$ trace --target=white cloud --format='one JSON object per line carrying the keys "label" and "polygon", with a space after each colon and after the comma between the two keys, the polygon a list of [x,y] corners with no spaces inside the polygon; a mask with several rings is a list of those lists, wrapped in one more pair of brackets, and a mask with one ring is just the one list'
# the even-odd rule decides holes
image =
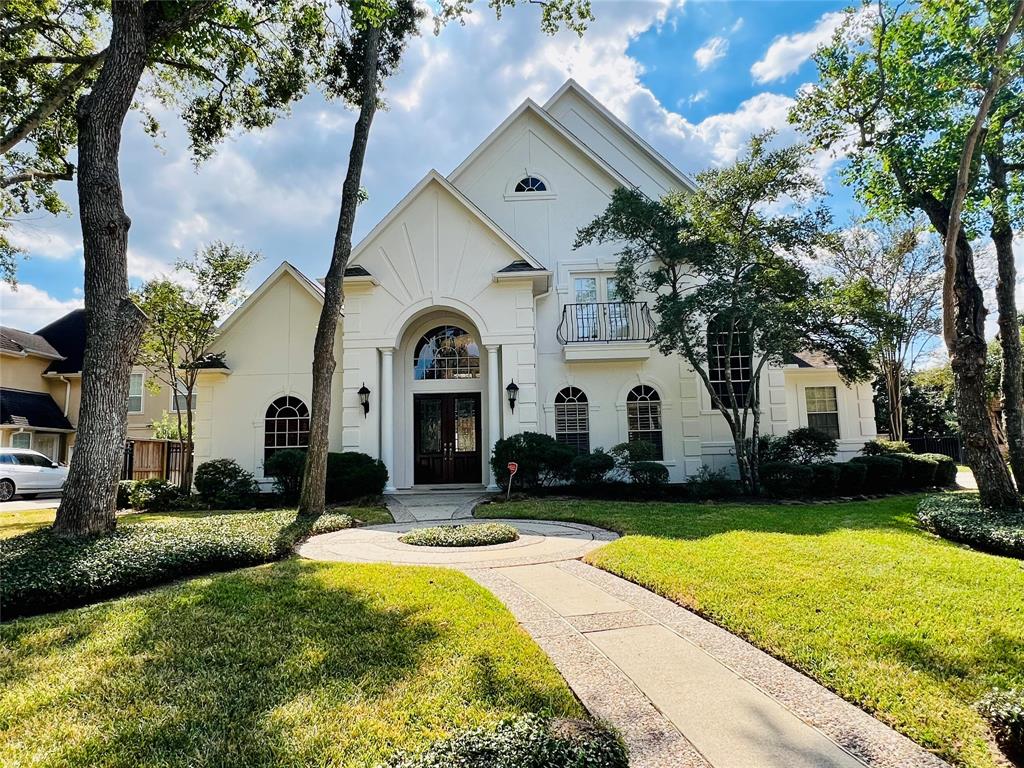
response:
{"label": "white cloud", "polygon": [[81,252],[81,234],[69,232],[65,234],[54,227],[57,222],[53,219],[44,220],[38,216],[31,219],[17,219],[7,233],[8,238],[14,246],[33,256],[57,260],[66,260]]}
{"label": "white cloud", "polygon": [[15,288],[4,282],[0,282],[0,324],[11,327],[32,332],[36,331],[70,311],[84,305],[80,298],[62,300],[52,296],[44,290],[28,283],[21,283]]}
{"label": "white cloud", "polygon": [[744,23],[744,18],[739,16],[730,29],[730,33],[733,34],[739,31],[743,27]]}
{"label": "white cloud", "polygon": [[848,16],[845,11],[827,13],[820,17],[811,30],[795,34],[779,36],[773,41],[763,57],[752,65],[751,73],[757,83],[765,83],[776,80],[780,80],[797,71],[802,64],[810,58],[817,49],[830,41],[835,31]]}
{"label": "white cloud", "polygon": [[708,91],[705,89],[703,89],[690,95],[690,96],[687,100],[687,104],[690,105],[700,102],[706,99],[708,95]]}
{"label": "white cloud", "polygon": [[729,43],[728,39],[720,36],[716,36],[709,39],[692,55],[700,70],[707,70],[716,62],[724,57],[728,51]]}

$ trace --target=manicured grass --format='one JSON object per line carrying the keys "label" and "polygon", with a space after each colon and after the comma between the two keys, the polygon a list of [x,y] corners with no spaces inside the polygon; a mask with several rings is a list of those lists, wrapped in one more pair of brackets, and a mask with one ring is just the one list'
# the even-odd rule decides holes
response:
{"label": "manicured grass", "polygon": [[0,512],[0,539],[10,538],[53,523],[56,509],[32,509],[15,512]]}
{"label": "manicured grass", "polygon": [[969,551],[917,529],[914,513],[919,497],[907,496],[870,502],[795,506],[652,504],[554,500],[489,505],[478,510],[479,516],[567,520],[587,523],[630,534],[588,555],[589,562],[646,587],[695,610],[801,670],[950,761],[978,768],[996,766],[986,739],[987,727],[972,705],[992,687],[1024,687],[1024,573],[1020,561]]}
{"label": "manicured grass", "polygon": [[463,575],[451,570],[368,565],[325,564],[292,559],[279,563],[181,582],[136,596],[0,625],[0,766],[174,767],[179,766],[376,766],[397,749],[418,750],[458,728],[495,724],[502,717],[543,710],[555,715],[582,716],[581,709],[551,663],[494,597]]}

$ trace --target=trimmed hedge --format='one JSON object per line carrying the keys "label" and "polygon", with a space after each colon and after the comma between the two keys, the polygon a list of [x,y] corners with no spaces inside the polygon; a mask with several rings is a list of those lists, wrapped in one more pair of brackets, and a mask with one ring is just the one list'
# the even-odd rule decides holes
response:
{"label": "trimmed hedge", "polygon": [[516,719],[501,721],[493,731],[473,729],[436,743],[420,755],[398,754],[388,764],[388,768],[629,768],[626,747],[615,734],[599,725],[587,721],[551,719],[528,713]]}
{"label": "trimmed hedge", "polygon": [[590,453],[581,455],[573,459],[571,467],[573,479],[576,484],[586,486],[606,482],[608,476],[615,467],[615,459],[603,449],[599,448]]}
{"label": "trimmed hedge", "polygon": [[577,455],[574,449],[558,442],[549,435],[533,432],[522,432],[497,441],[493,447],[491,465],[496,482],[506,488],[509,481],[508,463],[517,462],[518,470],[512,483],[520,490],[533,490],[569,479],[573,460]]}
{"label": "trimmed hedge", "polygon": [[943,487],[952,487],[956,485],[957,465],[955,461],[950,457],[943,454],[931,453],[918,454],[922,458],[932,459],[937,464],[934,482],[936,486]]}
{"label": "trimmed hedge", "polygon": [[259,564],[287,556],[296,542],[304,536],[352,527],[354,520],[346,515],[329,514],[321,516],[312,526],[297,522],[293,509],[264,512],[230,513],[197,517],[177,517],[119,525],[111,535],[76,539],[62,538],[46,528],[0,541],[0,611],[4,619],[78,606],[186,576]]}
{"label": "trimmed hedge", "polygon": [[294,503],[299,499],[306,458],[305,450],[290,448],[275,451],[264,463],[264,475],[273,478],[276,490],[287,503]]}
{"label": "trimmed hedge", "polygon": [[462,547],[485,546],[512,542],[518,540],[519,532],[514,526],[504,523],[479,523],[451,526],[437,526],[412,530],[398,538],[402,543],[418,546],[447,547]]}
{"label": "trimmed hedge", "polygon": [[977,703],[977,710],[989,722],[997,742],[1009,757],[1019,761],[1024,755],[1024,690],[1020,689],[1001,690],[994,689]]}
{"label": "trimmed hedge", "polygon": [[374,497],[382,494],[388,479],[388,471],[383,462],[366,454],[358,452],[328,453],[327,463],[326,498],[327,503],[340,503],[367,497]]}
{"label": "trimmed hedge", "polygon": [[179,487],[159,478],[133,481],[128,493],[128,501],[131,508],[142,511],[157,512],[167,511],[173,508],[180,507],[186,502],[186,498]]}
{"label": "trimmed hedge", "polygon": [[894,441],[882,439],[874,439],[866,443],[860,451],[864,456],[881,455],[891,456],[897,454],[911,454],[912,450],[909,444],[903,441]]}
{"label": "trimmed hedge", "polygon": [[259,486],[253,474],[244,469],[233,459],[215,459],[200,464],[195,471],[194,486],[201,500],[210,507],[216,509],[236,509],[250,507],[259,492]]}
{"label": "trimmed hedge", "polygon": [[982,507],[977,494],[957,493],[929,496],[922,500],[917,509],[917,517],[925,528],[947,539],[966,544],[983,551],[1006,556],[1024,559],[1024,512],[993,510]]}
{"label": "trimmed hedge", "polygon": [[865,465],[866,473],[863,487],[870,492],[879,492],[883,493],[895,491],[899,488],[904,466],[901,461],[891,456],[873,455],[855,457],[849,461]]}
{"label": "trimmed hedge", "polygon": [[823,497],[835,495],[838,487],[840,472],[839,465],[832,463],[825,463],[811,465],[813,476],[812,483],[810,491],[811,495]]}
{"label": "trimmed hedge", "polygon": [[787,462],[769,462],[761,465],[760,470],[760,478],[763,488],[771,495],[776,497],[797,498],[808,495],[811,491],[814,478],[814,471],[810,465]]}
{"label": "trimmed hedge", "polygon": [[934,487],[938,463],[928,458],[914,454],[898,453],[891,456],[902,464],[901,485],[908,490],[917,490]]}
{"label": "trimmed hedge", "polygon": [[834,464],[838,468],[837,489],[837,494],[847,496],[858,495],[864,492],[868,468],[863,463],[848,462]]}

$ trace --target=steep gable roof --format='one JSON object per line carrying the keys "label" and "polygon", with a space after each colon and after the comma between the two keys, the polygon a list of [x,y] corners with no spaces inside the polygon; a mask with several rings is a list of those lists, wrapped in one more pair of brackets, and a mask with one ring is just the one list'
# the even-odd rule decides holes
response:
{"label": "steep gable roof", "polygon": [[287,261],[283,261],[278,268],[257,287],[225,320],[218,329],[218,335],[223,334],[231,327],[254,306],[270,287],[274,285],[282,276],[287,275],[291,277],[303,287],[317,302],[322,303],[324,298],[324,292],[323,287],[306,276],[299,270]]}
{"label": "steep gable roof", "polygon": [[506,232],[472,202],[447,179],[432,168],[417,185],[400,201],[389,212],[354,248],[349,262],[352,267],[361,266],[355,263],[371,242],[405,211],[408,206],[430,185],[436,184],[446,191],[486,228],[495,235],[510,248],[524,261],[538,269],[545,268],[539,262]]}
{"label": "steep gable roof", "polygon": [[447,177],[453,184],[457,184],[459,177],[481,155],[521,116],[525,113],[529,113],[551,129],[584,155],[619,184],[626,187],[634,186],[619,172],[535,102],[528,98],[515,110],[474,149]]}
{"label": "steep gable roof", "polygon": [[691,190],[695,188],[695,182],[681,171],[625,123],[614,114],[576,81],[570,78],[552,95],[544,105],[545,112],[550,112],[569,94],[576,96],[610,125],[617,135],[646,155],[660,167],[684,189]]}
{"label": "steep gable roof", "polygon": [[0,351],[21,356],[31,355],[48,359],[61,359],[61,354],[42,336],[10,327],[0,326]]}
{"label": "steep gable roof", "polygon": [[82,372],[86,334],[86,314],[84,309],[78,309],[70,312],[36,332],[59,351],[63,358],[55,361],[48,366],[44,373],[65,374]]}

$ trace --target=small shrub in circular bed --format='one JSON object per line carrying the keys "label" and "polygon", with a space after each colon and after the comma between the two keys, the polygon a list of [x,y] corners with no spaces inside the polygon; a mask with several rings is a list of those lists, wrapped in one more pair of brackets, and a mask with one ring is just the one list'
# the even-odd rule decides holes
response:
{"label": "small shrub in circular bed", "polygon": [[417,755],[399,754],[388,763],[388,768],[527,768],[628,768],[628,758],[626,748],[615,734],[599,725],[586,721],[551,719],[529,714],[513,720],[502,721],[494,730],[472,729],[435,743],[424,753]]}
{"label": "small shrub in circular bed", "polygon": [[484,523],[454,526],[440,526],[413,530],[398,539],[403,543],[418,546],[451,547],[467,547],[492,545],[512,542],[519,538],[518,530],[509,524],[501,523]]}
{"label": "small shrub in circular bed", "polygon": [[977,703],[977,708],[980,713],[989,723],[999,745],[1011,758],[1019,761],[1024,755],[1024,689],[1016,689],[1006,690],[994,689]]}
{"label": "small shrub in circular bed", "polygon": [[950,493],[925,497],[918,506],[917,517],[925,528],[947,539],[966,544],[980,550],[1011,557],[1024,558],[1024,513],[1017,511],[993,510],[982,507],[977,494],[963,493]]}

